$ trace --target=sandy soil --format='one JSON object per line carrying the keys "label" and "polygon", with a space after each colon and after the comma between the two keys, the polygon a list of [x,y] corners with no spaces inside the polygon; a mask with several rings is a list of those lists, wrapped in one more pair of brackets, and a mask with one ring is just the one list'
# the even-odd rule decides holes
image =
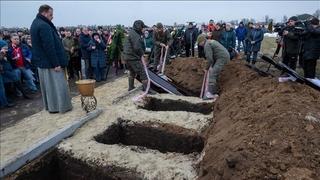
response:
{"label": "sandy soil", "polygon": [[[212,114],[208,115],[204,115],[200,113],[192,113],[180,111],[163,112],[149,111],[139,108],[140,103],[134,105],[131,99],[134,94],[131,94],[126,100],[119,102],[102,113],[99,117],[83,126],[74,136],[61,143],[58,147],[59,152],[68,154],[93,166],[99,165],[104,167],[115,166],[133,170],[144,179],[195,179],[197,176],[197,165],[203,155],[195,153],[186,155],[178,153],[162,153],[156,150],[146,149],[137,146],[109,145],[99,143],[94,140],[94,137],[103,132],[110,126],[117,121],[117,118],[128,119],[134,122],[151,122],[164,123],[176,125],[202,133],[205,128],[212,120]],[[203,101],[196,98],[192,98],[167,95],[155,95],[154,98],[166,99],[167,98],[175,100],[183,99],[192,103],[198,103]]]}
{"label": "sandy soil", "polygon": [[[11,97],[17,105],[11,108],[1,108],[0,111],[0,131],[8,127],[13,125],[26,117],[30,116],[41,111],[42,111],[43,107],[42,96],[41,98],[41,93],[39,90],[37,93],[33,94],[29,94],[29,96],[33,99],[25,99],[22,97]],[[108,75],[107,81],[103,81],[99,82],[96,83],[96,87],[98,87],[102,85],[107,83],[112,82],[116,79],[123,76],[123,70],[120,70],[119,74],[116,77],[115,73],[115,69],[110,67],[110,71]],[[75,83],[76,79],[72,79],[68,81],[69,83],[70,93],[72,97],[78,96],[79,94],[77,87]]]}
{"label": "sandy soil", "polygon": [[[0,131],[0,145],[1,149],[0,154],[0,163],[1,165],[7,162],[12,158],[22,152],[50,134],[60,129],[76,120],[78,118],[85,115],[85,112],[81,109],[80,102],[80,98],[81,97],[77,96],[72,99],[73,110],[64,114],[51,114],[43,110],[31,116],[25,118],[13,126]],[[127,78],[123,77],[113,82],[111,82],[103,86],[96,88],[95,92],[98,102],[98,108],[107,108],[111,105],[114,98],[127,91]]]}

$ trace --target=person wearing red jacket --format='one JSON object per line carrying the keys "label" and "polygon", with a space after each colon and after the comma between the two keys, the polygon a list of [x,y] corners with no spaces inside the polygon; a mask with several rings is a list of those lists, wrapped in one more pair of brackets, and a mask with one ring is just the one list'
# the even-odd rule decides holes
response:
{"label": "person wearing red jacket", "polygon": [[216,27],[213,20],[211,19],[209,22],[208,26],[208,30],[209,32],[216,31]]}
{"label": "person wearing red jacket", "polygon": [[11,38],[11,44],[9,45],[8,54],[8,58],[10,61],[14,71],[16,74],[19,80],[21,80],[21,75],[23,76],[29,89],[33,92],[35,92],[38,90],[34,82],[35,79],[33,75],[34,74],[31,70],[31,50],[27,49],[26,45],[20,43],[20,39],[18,35],[17,34],[13,34]]}

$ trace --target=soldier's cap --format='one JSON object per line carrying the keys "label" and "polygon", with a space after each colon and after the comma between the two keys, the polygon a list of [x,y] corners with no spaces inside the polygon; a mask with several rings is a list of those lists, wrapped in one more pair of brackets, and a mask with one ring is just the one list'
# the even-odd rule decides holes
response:
{"label": "soldier's cap", "polygon": [[163,28],[163,24],[159,22],[159,23],[156,24],[156,26],[158,29],[162,29]]}
{"label": "soldier's cap", "polygon": [[197,42],[198,44],[206,40],[206,36],[204,34],[200,34],[197,39]]}

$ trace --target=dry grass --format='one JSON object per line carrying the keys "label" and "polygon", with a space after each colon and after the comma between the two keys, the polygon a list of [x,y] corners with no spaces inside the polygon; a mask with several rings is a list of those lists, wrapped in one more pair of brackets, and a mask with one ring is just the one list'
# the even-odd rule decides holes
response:
{"label": "dry grass", "polygon": [[263,42],[262,40],[261,51],[264,55],[265,54],[272,56],[273,56],[273,55],[276,50],[277,45],[276,42],[276,38],[270,37],[264,37]]}

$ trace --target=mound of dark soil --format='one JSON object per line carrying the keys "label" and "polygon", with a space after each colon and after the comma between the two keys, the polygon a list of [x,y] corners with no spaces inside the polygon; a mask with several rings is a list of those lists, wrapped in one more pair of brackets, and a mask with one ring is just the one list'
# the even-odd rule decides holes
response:
{"label": "mound of dark soil", "polygon": [[204,70],[206,66],[206,63],[205,59],[195,58],[178,58],[174,60],[173,60],[170,65],[167,65],[165,71],[166,76],[167,76],[174,81],[172,82],[178,87],[183,90],[186,95],[193,96],[199,96],[201,91],[202,84],[204,75]]}
{"label": "mound of dark soil", "polygon": [[320,92],[301,84],[295,83],[278,83],[276,78],[261,77],[256,73],[244,66],[244,64],[238,61],[234,61],[226,65],[220,77],[221,96],[214,105],[214,123],[207,130],[204,134],[207,139],[204,158],[200,165],[200,179],[232,179],[236,180],[247,179],[319,179],[320,175]]}

